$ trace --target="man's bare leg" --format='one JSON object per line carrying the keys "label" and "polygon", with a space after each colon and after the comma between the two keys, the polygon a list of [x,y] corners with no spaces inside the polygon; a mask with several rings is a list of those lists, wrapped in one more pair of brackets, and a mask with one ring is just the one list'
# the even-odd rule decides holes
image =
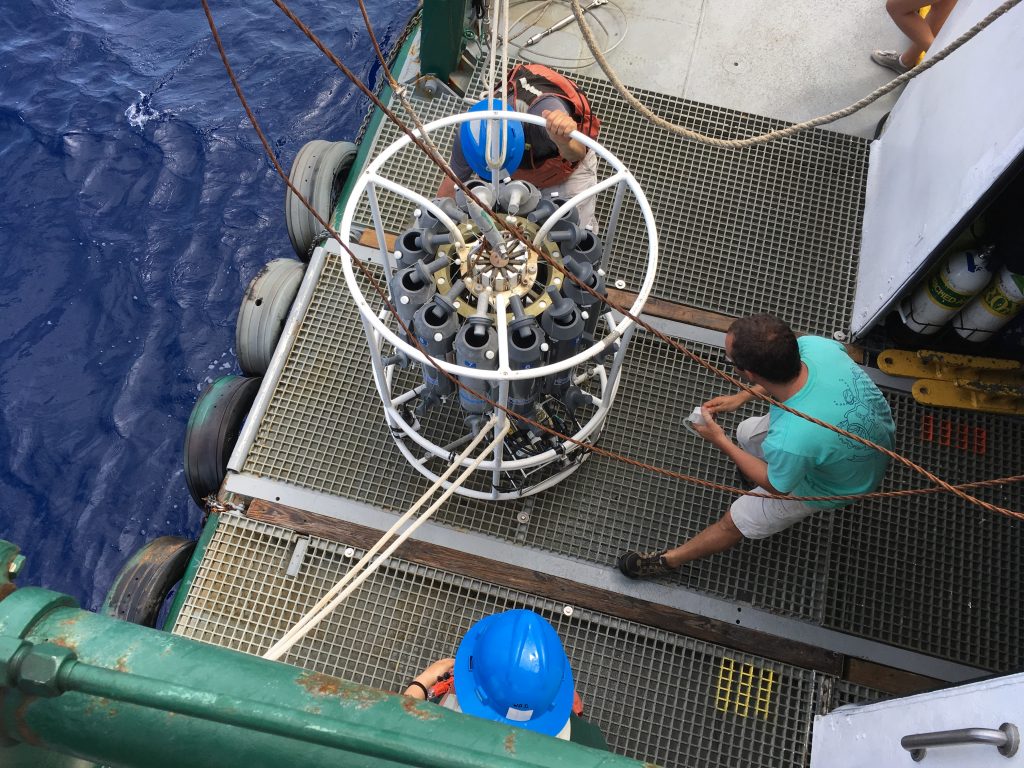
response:
{"label": "man's bare leg", "polygon": [[931,30],[933,37],[937,35],[955,6],[957,0],[937,0],[937,2],[933,2],[925,20]]}
{"label": "man's bare leg", "polygon": [[743,540],[743,536],[732,520],[731,511],[727,511],[720,519],[707,527],[691,539],[679,546],[666,552],[664,556],[666,564],[672,568],[676,568],[685,563],[730,549]]}
{"label": "man's bare leg", "polygon": [[886,7],[889,14],[900,30],[912,41],[901,57],[901,62],[910,69],[916,65],[920,56],[933,44],[935,35],[945,21],[955,4],[955,0],[937,0],[932,3],[927,18],[922,18],[917,11],[926,4],[918,0],[887,0]]}

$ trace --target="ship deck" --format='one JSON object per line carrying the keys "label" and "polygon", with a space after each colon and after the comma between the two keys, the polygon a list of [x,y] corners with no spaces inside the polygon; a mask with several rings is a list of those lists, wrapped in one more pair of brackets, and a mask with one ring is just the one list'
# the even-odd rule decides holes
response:
{"label": "ship deck", "polygon": [[[539,495],[505,503],[454,497],[383,568],[283,660],[393,691],[435,659],[451,655],[471,623],[494,611],[529,606],[552,621],[566,645],[588,716],[602,728],[615,751],[671,767],[691,764],[801,766],[808,761],[812,716],[837,706],[1022,667],[1024,526],[941,493],[868,501],[838,513],[817,515],[784,533],[693,564],[677,576],[651,582],[631,582],[614,569],[615,556],[625,548],[653,549],[680,542],[720,516],[731,497],[595,455],[567,480]],[[326,591],[429,485],[395,449],[372,381],[363,331],[336,253],[324,252],[311,263],[318,279],[241,468],[226,480],[227,498],[243,507],[221,514],[173,630],[182,635],[261,654]],[[574,73],[604,121],[600,140],[633,170],[655,211],[662,250],[654,294],[661,310],[644,318],[712,363],[722,364],[723,321],[752,312],[776,312],[801,332],[830,336],[849,327],[868,155],[865,125],[846,127],[856,135],[821,130],[736,152],[676,139],[638,118],[602,78]],[[721,382],[652,335],[640,330],[631,343],[619,393],[600,440],[602,447],[647,463],[732,485],[735,469],[722,455],[681,427],[691,408],[723,390]],[[1019,469],[1024,421],[927,407],[913,401],[905,384],[870,370],[892,406],[897,425],[897,451],[955,484],[1015,474]],[[712,135],[745,137],[785,124],[785,120],[641,88],[637,94],[662,115]],[[708,3],[695,22],[685,88],[698,93],[711,61],[725,49],[708,30],[724,4]],[[406,162],[403,183],[430,196],[440,177],[426,160]],[[1019,486],[978,491],[985,499],[1013,509],[1024,508]],[[903,467],[891,469],[882,490],[923,487],[922,480]],[[456,99],[416,102],[425,121],[461,109]],[[639,277],[623,249],[610,276],[634,290]],[[620,250],[641,234],[639,216],[629,210],[620,221]],[[376,151],[398,135],[393,127],[370,128]],[[398,213],[383,224],[391,234],[404,228]],[[729,427],[756,410],[750,406],[726,420]],[[607,217],[611,200],[601,199],[597,215]]]}

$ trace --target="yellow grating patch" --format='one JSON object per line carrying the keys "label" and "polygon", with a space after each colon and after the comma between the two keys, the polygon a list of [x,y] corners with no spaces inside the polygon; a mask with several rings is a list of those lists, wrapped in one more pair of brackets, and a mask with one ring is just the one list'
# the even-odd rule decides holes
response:
{"label": "yellow grating patch", "polygon": [[767,719],[770,709],[771,699],[775,684],[775,670],[757,667],[749,663],[738,663],[735,659],[724,657],[721,660],[715,695],[717,709],[724,712],[732,712],[743,717],[760,717]]}

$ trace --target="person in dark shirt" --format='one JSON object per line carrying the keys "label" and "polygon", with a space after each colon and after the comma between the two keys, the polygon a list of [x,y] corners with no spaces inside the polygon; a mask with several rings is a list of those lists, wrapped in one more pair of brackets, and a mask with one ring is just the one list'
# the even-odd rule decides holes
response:
{"label": "person in dark shirt", "polygon": [[[596,184],[596,156],[580,142],[569,137],[572,131],[578,130],[596,140],[601,123],[592,112],[587,98],[574,82],[543,65],[518,65],[509,76],[509,93],[517,111],[544,117],[546,126],[524,124],[526,146],[522,162],[511,178],[532,182],[546,194],[557,193],[566,199]],[[449,164],[460,181],[467,181],[473,173],[460,144],[456,140]],[[579,207],[581,226],[596,228],[594,213],[596,200],[591,197]],[[445,175],[437,192],[440,197],[454,197],[455,184]]]}

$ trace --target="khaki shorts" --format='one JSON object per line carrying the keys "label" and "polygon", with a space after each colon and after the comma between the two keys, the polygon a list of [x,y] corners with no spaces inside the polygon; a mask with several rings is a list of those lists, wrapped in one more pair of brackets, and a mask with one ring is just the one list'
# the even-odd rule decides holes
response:
{"label": "khaki shorts", "polygon": [[[746,495],[735,500],[730,508],[732,520],[743,536],[749,539],[762,539],[779,532],[799,522],[818,510],[801,501],[758,497]],[[756,486],[753,493],[768,493],[765,489]]]}
{"label": "khaki shorts", "polygon": [[[597,181],[597,157],[593,151],[588,150],[586,155],[565,182],[560,185],[544,189],[542,192],[548,195],[557,191],[562,198],[567,199],[596,185]],[[594,233],[599,233],[595,215],[596,205],[596,197],[590,197],[578,206],[581,227],[591,226]]]}
{"label": "khaki shorts", "polygon": [[[729,508],[734,523],[744,537],[750,539],[762,539],[779,532],[802,520],[817,510],[806,502],[750,496],[740,496]],[[736,429],[737,441],[742,449],[760,458],[764,458],[762,447],[769,425],[769,416],[747,418]],[[758,493],[768,493],[765,489],[758,487],[752,491]]]}

